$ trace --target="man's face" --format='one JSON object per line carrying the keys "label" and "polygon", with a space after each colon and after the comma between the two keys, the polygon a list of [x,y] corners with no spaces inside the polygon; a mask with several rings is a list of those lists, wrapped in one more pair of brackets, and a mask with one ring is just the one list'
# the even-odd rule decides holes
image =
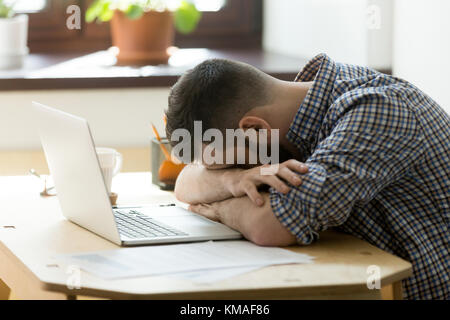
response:
{"label": "man's face", "polygon": [[[230,148],[225,147],[219,150],[210,148],[209,151],[207,145],[203,143],[202,150],[203,157],[202,164],[209,169],[224,169],[234,167],[239,167],[247,169],[265,164],[268,162],[261,159],[257,148],[250,148],[248,145],[244,147],[234,146]],[[286,149],[279,145],[279,156],[278,158],[280,163],[293,158],[293,157]],[[268,148],[270,151],[270,144]]]}
{"label": "man's face", "polygon": [[[208,145],[203,144],[202,149],[203,153],[203,157],[202,162],[204,166],[210,169],[222,169],[234,167],[239,166],[239,167],[248,168],[254,167],[260,165],[259,159],[257,158],[257,154],[247,146],[243,147],[234,146],[229,148],[225,147],[222,149],[208,149]],[[238,157],[240,154],[241,161],[238,161]],[[257,160],[253,161],[250,160],[254,158]],[[252,153],[252,157],[250,156]]]}

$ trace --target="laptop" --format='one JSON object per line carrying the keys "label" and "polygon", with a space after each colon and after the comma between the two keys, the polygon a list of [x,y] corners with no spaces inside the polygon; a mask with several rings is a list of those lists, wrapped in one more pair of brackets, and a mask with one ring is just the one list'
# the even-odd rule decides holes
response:
{"label": "laptop", "polygon": [[84,119],[38,103],[32,102],[33,110],[36,117],[41,141],[57,192],[57,196],[64,216],[74,223],[120,246],[128,246],[216,240],[237,239],[242,237],[240,233],[220,223],[215,222],[175,205],[159,205],[136,207],[112,207],[100,167],[88,122]]}

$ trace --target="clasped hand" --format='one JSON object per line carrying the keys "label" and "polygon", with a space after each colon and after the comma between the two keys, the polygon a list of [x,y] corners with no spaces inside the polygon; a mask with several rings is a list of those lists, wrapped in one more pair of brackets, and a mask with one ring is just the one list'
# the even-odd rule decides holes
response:
{"label": "clasped hand", "polygon": [[[291,190],[288,183],[295,187],[301,186],[302,180],[300,175],[308,172],[308,167],[304,164],[296,160],[292,159],[275,166],[273,165],[265,165],[245,170],[231,171],[227,172],[224,177],[225,185],[234,197],[241,197],[246,195],[250,198],[252,202],[258,206],[264,206],[264,199],[260,193],[258,188],[264,185],[271,187],[281,193],[286,194]],[[262,168],[269,169],[276,168],[271,175],[262,174]],[[272,170],[265,170],[266,172]]]}

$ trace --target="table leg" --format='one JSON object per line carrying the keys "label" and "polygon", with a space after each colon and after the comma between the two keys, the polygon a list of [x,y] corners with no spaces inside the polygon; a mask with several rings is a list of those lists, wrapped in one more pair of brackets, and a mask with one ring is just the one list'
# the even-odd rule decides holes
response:
{"label": "table leg", "polygon": [[[14,298],[27,300],[30,299],[66,299],[66,295],[62,293],[46,291],[41,288],[39,282],[36,278],[32,277],[26,272],[23,269],[18,262],[13,260],[8,255],[4,255],[0,247],[0,274],[4,281],[0,281],[0,299],[8,293],[9,298],[11,295],[11,289]],[[7,290],[2,289],[6,286]],[[5,282],[9,285],[4,284]]]}
{"label": "table leg", "polygon": [[8,300],[10,297],[11,291],[9,287],[0,279],[0,300]]}
{"label": "table leg", "polygon": [[393,283],[385,286],[381,288],[381,296],[383,300],[402,300],[403,298],[402,282],[400,281]]}
{"label": "table leg", "polygon": [[384,286],[381,289],[381,294],[382,300],[392,300],[394,299],[393,294],[393,285],[391,284]]}
{"label": "table leg", "polygon": [[403,295],[402,282],[400,281],[396,281],[398,282],[393,283],[393,299],[396,300],[403,300]]}

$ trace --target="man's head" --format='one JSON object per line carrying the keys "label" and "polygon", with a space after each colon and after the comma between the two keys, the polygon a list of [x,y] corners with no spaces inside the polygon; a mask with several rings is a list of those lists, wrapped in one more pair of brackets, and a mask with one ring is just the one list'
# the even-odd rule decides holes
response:
{"label": "man's head", "polygon": [[[167,122],[166,131],[167,136],[172,145],[176,145],[171,136],[176,129],[184,129],[188,131],[191,137],[194,146],[194,121],[202,121],[202,136],[207,129],[218,129],[225,136],[225,129],[241,129],[245,131],[249,129],[259,130],[264,129],[268,130],[268,137],[265,142],[270,144],[271,126],[269,125],[270,119],[280,112],[279,105],[279,93],[280,81],[247,64],[221,59],[212,59],[204,62],[184,74],[172,88],[169,97],[169,105],[166,111]],[[270,106],[270,112],[267,111]]]}
{"label": "man's head", "polygon": [[167,121],[166,132],[169,140],[174,130],[180,128],[187,129],[193,138],[194,132],[194,121],[201,121],[203,132],[214,127],[224,133],[226,129],[239,129],[240,121],[248,111],[256,107],[267,105],[272,100],[271,89],[272,77],[247,64],[221,59],[212,59],[204,62],[184,74],[172,88],[169,98],[169,107],[166,113]]}
{"label": "man's head", "polygon": [[167,122],[167,132],[168,138],[176,128],[184,128],[193,134],[193,121],[202,121],[203,131],[214,127],[220,130],[229,129],[235,129],[239,127],[239,120],[252,108],[270,103],[270,85],[271,77],[251,66],[243,63],[219,59],[213,59],[204,62],[184,74],[172,88],[169,98],[169,107],[166,112]]}

